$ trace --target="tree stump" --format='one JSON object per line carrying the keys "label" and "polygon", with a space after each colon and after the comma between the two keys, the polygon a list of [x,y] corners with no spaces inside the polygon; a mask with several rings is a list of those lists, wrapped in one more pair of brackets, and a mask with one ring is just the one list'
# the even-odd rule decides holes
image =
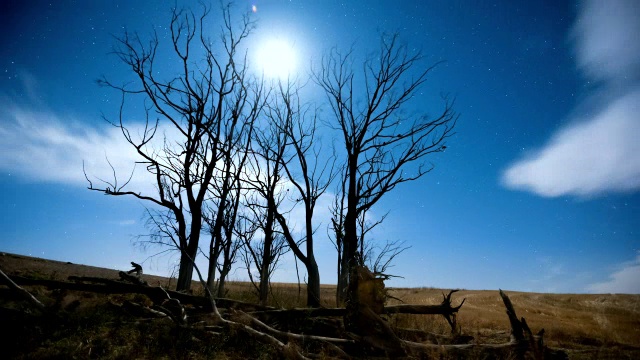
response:
{"label": "tree stump", "polygon": [[377,278],[364,266],[357,266],[351,275],[348,291],[348,295],[344,320],[346,330],[357,335],[363,343],[369,346],[369,350],[375,352],[382,352],[387,356],[394,357],[407,356],[402,346],[402,342],[396,335],[385,320],[380,317],[384,310],[384,304],[386,300],[386,294],[383,279]]}

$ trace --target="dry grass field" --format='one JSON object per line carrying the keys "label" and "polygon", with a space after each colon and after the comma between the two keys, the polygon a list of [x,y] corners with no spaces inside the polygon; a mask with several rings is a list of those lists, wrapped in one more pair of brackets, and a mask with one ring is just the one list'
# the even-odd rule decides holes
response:
{"label": "dry grass field", "polygon": [[[545,294],[514,292],[505,289],[520,317],[525,317],[532,330],[536,332],[544,327],[546,343],[551,347],[564,349],[571,359],[640,359],[640,295]],[[482,291],[461,291],[453,295],[455,306],[466,297],[466,302],[459,312],[458,322],[464,334],[473,336],[476,343],[503,343],[508,341],[510,328],[504,307],[497,290]],[[0,256],[0,266],[7,274],[44,279],[65,280],[69,275],[102,277],[116,279],[118,271],[94,267],[7,254]],[[392,325],[405,328],[416,328],[446,335],[451,331],[443,317],[424,315],[393,315],[388,318]],[[443,289],[418,288],[400,289],[388,289],[391,297],[388,304],[437,304],[441,302]],[[296,284],[274,284],[271,305],[285,308],[300,307],[305,304],[305,291]],[[250,283],[234,282],[228,284],[228,297],[246,301],[256,301],[256,296]],[[322,302],[325,307],[335,307],[334,295],[335,287],[331,285],[322,285]],[[155,276],[143,275],[151,285],[169,285],[172,280]],[[35,295],[44,294],[44,290],[36,290]],[[219,358],[234,358],[227,355]]]}

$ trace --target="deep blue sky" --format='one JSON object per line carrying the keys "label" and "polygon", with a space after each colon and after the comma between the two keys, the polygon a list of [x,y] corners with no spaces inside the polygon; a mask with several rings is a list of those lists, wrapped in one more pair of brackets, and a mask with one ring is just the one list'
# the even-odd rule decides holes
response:
{"label": "deep blue sky", "polygon": [[[410,48],[422,49],[428,65],[444,59],[423,89],[421,108],[437,113],[441,91],[455,96],[460,119],[446,152],[430,159],[436,168],[421,180],[397,188],[373,209],[374,215],[391,214],[374,235],[377,240],[404,240],[412,248],[398,257],[392,273],[405,277],[393,280],[392,286],[431,286],[448,288],[503,289],[548,292],[640,292],[640,87],[640,45],[633,37],[640,32],[640,4],[633,0],[564,2],[560,1],[239,1],[236,8],[245,11],[256,5],[258,26],[250,40],[251,50],[273,37],[287,40],[298,52],[302,71],[332,45],[344,49],[352,46],[361,57],[376,50],[381,32],[398,32]],[[0,184],[2,192],[0,211],[0,250],[85,264],[125,269],[132,260],[140,262],[158,249],[145,252],[131,245],[133,236],[145,233],[142,204],[138,200],[102,196],[86,190],[81,161],[86,160],[98,174],[105,155],[128,171],[128,156],[119,136],[100,119],[101,113],[113,114],[119,102],[118,94],[97,86],[94,81],[102,75],[122,81],[133,78],[110,52],[114,37],[127,29],[147,36],[154,25],[161,37],[166,34],[172,2],[144,1],[9,1],[0,4]],[[335,253],[321,226],[318,248],[322,283],[335,283]],[[168,275],[173,257],[162,257],[144,264],[152,272]],[[292,256],[287,256],[275,280],[294,281]],[[245,279],[244,270],[237,270],[232,279]],[[306,99],[322,105],[323,97]],[[171,63],[161,69],[171,73]]]}

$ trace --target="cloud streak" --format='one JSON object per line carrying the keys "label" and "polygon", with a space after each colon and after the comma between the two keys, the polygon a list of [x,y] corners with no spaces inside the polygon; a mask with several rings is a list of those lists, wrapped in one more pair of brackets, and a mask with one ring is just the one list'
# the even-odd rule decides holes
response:
{"label": "cloud streak", "polygon": [[503,175],[503,182],[511,188],[528,190],[545,197],[554,197],[564,195],[572,195],[587,196],[609,191],[630,191],[640,188],[640,125],[637,117],[640,112],[640,89],[616,100],[596,115],[583,122],[563,129],[542,149],[530,156],[513,164]]}
{"label": "cloud streak", "polygon": [[[34,182],[50,182],[84,186],[88,185],[83,172],[83,160],[88,174],[96,186],[99,178],[109,181],[113,179],[113,173],[106,159],[111,163],[120,177],[119,181],[126,181],[134,167],[134,162],[140,159],[124,138],[119,129],[112,127],[99,131],[70,117],[60,116],[51,112],[29,110],[10,104],[0,114],[0,136],[4,139],[0,144],[0,169],[16,174]],[[139,169],[135,174],[128,188],[138,191],[154,191],[145,170]]]}
{"label": "cloud streak", "polygon": [[572,33],[576,48],[578,66],[589,79],[600,83],[607,93],[611,94],[603,104],[586,104],[598,110],[577,117],[567,126],[559,130],[545,146],[512,164],[502,173],[502,182],[507,188],[530,191],[543,197],[554,197],[566,195],[588,196],[611,192],[626,192],[640,190],[640,147],[638,139],[640,129],[640,43],[633,39],[640,31],[640,4],[633,0],[614,0],[605,2],[590,0],[584,2]]}
{"label": "cloud streak", "polygon": [[619,270],[612,273],[607,281],[598,283],[592,284],[587,287],[587,292],[598,293],[619,293],[640,294],[640,252],[633,261],[623,264]]}
{"label": "cloud streak", "polygon": [[636,39],[640,31],[640,3],[636,0],[611,0],[607,1],[595,0],[588,0],[581,3],[581,9],[573,29],[571,35],[576,44],[577,63],[580,69],[590,78],[607,82],[614,81],[622,81],[631,74],[637,74],[640,69],[640,42]]}

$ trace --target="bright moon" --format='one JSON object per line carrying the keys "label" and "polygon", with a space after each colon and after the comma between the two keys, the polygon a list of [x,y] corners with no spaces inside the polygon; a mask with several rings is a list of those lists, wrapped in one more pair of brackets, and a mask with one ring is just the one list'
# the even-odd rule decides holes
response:
{"label": "bright moon", "polygon": [[284,79],[294,74],[296,66],[297,57],[292,45],[283,39],[269,39],[259,46],[256,59],[259,69],[263,71],[265,77],[271,78]]}

